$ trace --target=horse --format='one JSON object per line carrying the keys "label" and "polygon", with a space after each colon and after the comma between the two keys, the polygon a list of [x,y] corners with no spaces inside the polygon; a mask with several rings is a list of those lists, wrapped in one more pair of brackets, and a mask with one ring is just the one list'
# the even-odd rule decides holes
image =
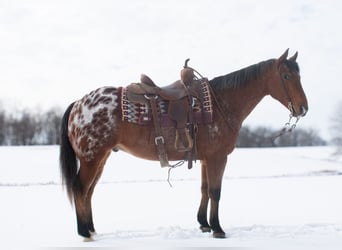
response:
{"label": "horse", "polygon": [[[265,96],[269,95],[278,101],[289,111],[291,116],[299,118],[305,116],[308,110],[308,102],[301,84],[299,67],[296,61],[298,52],[288,58],[288,48],[279,58],[269,59],[225,75],[213,78],[209,83],[213,97],[213,119],[211,123],[198,125],[196,140],[197,152],[195,160],[199,160],[201,165],[201,198],[197,214],[197,218],[201,232],[212,232],[214,238],[226,238],[225,233],[219,222],[219,205],[221,194],[222,179],[227,162],[228,155],[234,150],[238,135],[243,122],[253,109]],[[115,87],[101,87],[69,105],[62,119],[60,132],[60,167],[62,179],[62,183],[65,187],[70,201],[75,205],[78,234],[86,239],[92,239],[95,232],[93,220],[91,199],[96,185],[101,177],[107,158],[114,151],[123,151],[140,158],[157,161],[158,157],[156,146],[150,138],[154,133],[153,127],[140,125],[120,119],[119,89]],[[172,143],[164,143],[170,161],[185,160],[185,152],[176,151]],[[166,136],[166,141],[172,141],[173,136]],[[174,136],[176,128],[171,128],[170,133]],[[210,211],[208,216],[209,200],[210,202]]]}

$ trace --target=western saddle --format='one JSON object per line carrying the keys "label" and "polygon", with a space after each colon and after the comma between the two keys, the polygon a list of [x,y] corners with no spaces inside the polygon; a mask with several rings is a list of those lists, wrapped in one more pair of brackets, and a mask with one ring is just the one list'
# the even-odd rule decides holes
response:
{"label": "western saddle", "polygon": [[160,163],[162,167],[174,167],[169,164],[167,153],[165,147],[165,141],[162,133],[158,105],[158,100],[162,99],[168,101],[168,117],[175,122],[176,126],[175,149],[178,151],[187,153],[188,169],[192,168],[192,163],[193,159],[196,154],[196,135],[194,118],[192,104],[193,106],[193,98],[201,99],[201,95],[202,91],[200,82],[204,79],[198,79],[194,73],[194,69],[187,66],[189,59],[186,59],[184,67],[181,71],[181,79],[165,87],[159,87],[147,76],[143,74],[141,76],[141,83],[133,83],[127,86],[127,99],[132,102],[148,104],[152,111],[152,116],[155,132],[155,142],[158,152]]}

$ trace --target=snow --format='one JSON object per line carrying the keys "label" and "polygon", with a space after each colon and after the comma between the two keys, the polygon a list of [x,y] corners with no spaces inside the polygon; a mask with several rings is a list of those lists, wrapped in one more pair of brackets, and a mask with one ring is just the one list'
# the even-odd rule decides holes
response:
{"label": "snow", "polygon": [[77,235],[75,214],[61,185],[58,162],[59,150],[57,146],[34,146],[30,147],[0,147],[0,158],[3,162],[0,166],[0,194],[1,206],[0,220],[2,224],[0,231],[2,249],[16,249],[74,247],[106,247],[125,248],[130,247],[149,248],[226,247],[230,249],[242,248],[293,249],[340,249],[342,245],[342,203],[340,191],[342,187],[342,160],[332,156],[334,147],[273,148],[253,149],[238,148],[229,156],[227,168],[224,176],[220,212],[220,221],[228,237],[224,239],[213,239],[211,234],[200,232],[196,217],[200,196],[200,171],[199,162],[189,171],[185,165],[171,171],[172,189],[167,182],[167,169],[159,167],[159,163],[141,160],[122,152],[113,153],[107,162],[103,176],[95,191],[93,202],[93,211],[97,234],[93,242],[85,242]]}

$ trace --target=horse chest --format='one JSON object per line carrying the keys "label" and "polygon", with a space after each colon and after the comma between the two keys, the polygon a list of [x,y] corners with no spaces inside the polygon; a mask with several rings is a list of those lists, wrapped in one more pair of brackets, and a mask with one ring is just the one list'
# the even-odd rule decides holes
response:
{"label": "horse chest", "polygon": [[222,129],[216,124],[209,124],[208,127],[208,134],[209,140],[210,142],[214,142],[216,141],[223,136]]}

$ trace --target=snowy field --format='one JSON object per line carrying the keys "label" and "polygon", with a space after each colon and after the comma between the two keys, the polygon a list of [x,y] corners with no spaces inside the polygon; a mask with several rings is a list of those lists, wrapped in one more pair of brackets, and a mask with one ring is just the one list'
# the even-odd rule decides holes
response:
{"label": "snowy field", "polygon": [[93,206],[95,225],[98,234],[93,242],[85,242],[77,235],[76,228],[75,214],[60,183],[58,160],[58,146],[36,146],[34,147],[0,147],[1,166],[0,185],[0,221],[1,249],[16,249],[71,247],[106,247],[125,248],[136,247],[149,249],[153,248],[224,247],[231,249],[239,248],[296,249],[342,249],[342,161],[332,157],[334,149],[330,147],[259,149],[236,149],[229,158],[224,178],[220,211],[221,223],[228,237],[224,239],[212,239],[211,234],[199,232],[196,216],[200,198],[200,169],[198,161],[191,171],[185,165],[171,171],[172,189],[167,182],[167,170],[160,168],[158,163],[140,160],[124,153],[113,153],[107,163],[101,182],[95,191]]}

